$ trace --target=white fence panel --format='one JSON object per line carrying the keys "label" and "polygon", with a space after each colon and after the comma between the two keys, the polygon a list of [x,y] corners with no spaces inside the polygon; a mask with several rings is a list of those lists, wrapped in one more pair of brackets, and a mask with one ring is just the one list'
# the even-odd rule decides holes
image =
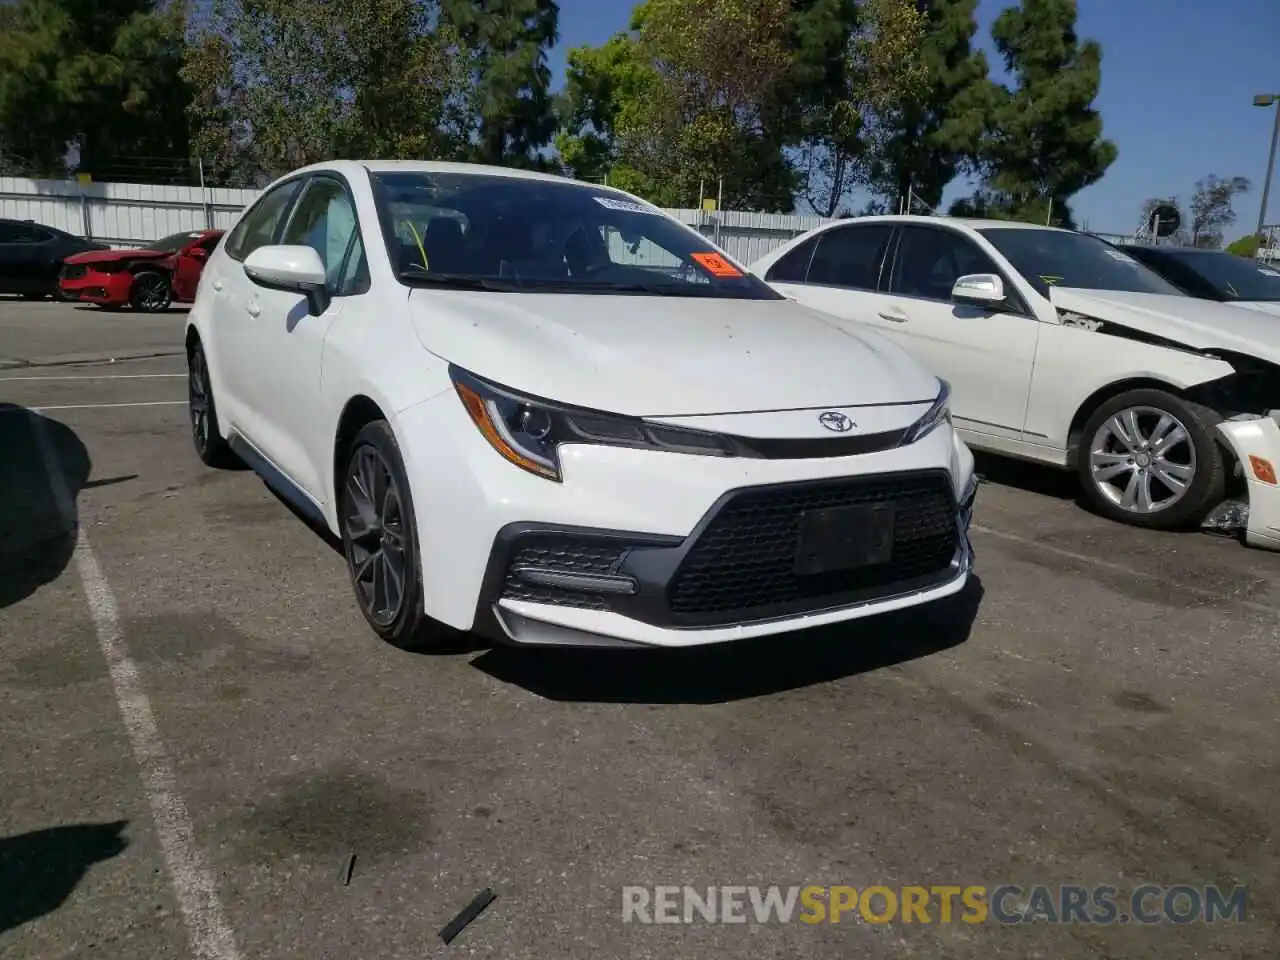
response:
{"label": "white fence panel", "polygon": [[[257,190],[145,184],[99,183],[0,177],[0,218],[30,220],[72,233],[122,246],[142,245],[173,233],[201,229],[230,228],[241,211],[259,195]],[[729,211],[712,213],[694,209],[674,209],[666,212],[703,233],[741,263],[749,264],[802,232],[829,221],[816,217]],[[643,246],[626,260],[658,266],[665,263],[665,254]]]}

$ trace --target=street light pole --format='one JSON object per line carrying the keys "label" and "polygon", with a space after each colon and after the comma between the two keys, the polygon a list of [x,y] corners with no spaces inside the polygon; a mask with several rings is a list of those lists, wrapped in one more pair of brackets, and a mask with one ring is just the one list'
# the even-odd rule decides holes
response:
{"label": "street light pole", "polygon": [[1253,102],[1255,106],[1266,107],[1275,106],[1275,120],[1270,145],[1257,228],[1255,235],[1255,260],[1259,260],[1263,239],[1262,234],[1264,229],[1271,181],[1274,168],[1278,141],[1280,141],[1280,94],[1255,95]]}

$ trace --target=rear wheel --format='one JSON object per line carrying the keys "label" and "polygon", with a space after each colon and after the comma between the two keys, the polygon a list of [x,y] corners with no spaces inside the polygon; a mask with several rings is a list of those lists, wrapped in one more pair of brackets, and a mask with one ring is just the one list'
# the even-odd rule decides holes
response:
{"label": "rear wheel", "polygon": [[206,359],[201,342],[197,339],[190,349],[188,360],[189,412],[193,443],[201,460],[208,466],[222,468],[234,466],[238,459],[220,433],[215,402]]}
{"label": "rear wheel", "polygon": [[156,271],[144,270],[134,275],[131,287],[130,302],[133,309],[143,312],[161,312],[169,308],[172,296],[170,280],[167,275]]}
{"label": "rear wheel", "polygon": [[406,650],[425,650],[439,644],[446,630],[426,616],[424,609],[421,562],[412,499],[399,448],[388,423],[377,420],[364,426],[356,435],[347,452],[339,496],[341,535],[350,576],[360,610],[374,631],[385,641]]}
{"label": "rear wheel", "polygon": [[1088,499],[1102,515],[1130,525],[1159,529],[1175,529],[1198,523],[1224,495],[1226,471],[1223,453],[1212,432],[1217,418],[1212,410],[1160,390],[1140,389],[1121,394],[1101,405],[1085,423],[1077,453],[1077,467]]}

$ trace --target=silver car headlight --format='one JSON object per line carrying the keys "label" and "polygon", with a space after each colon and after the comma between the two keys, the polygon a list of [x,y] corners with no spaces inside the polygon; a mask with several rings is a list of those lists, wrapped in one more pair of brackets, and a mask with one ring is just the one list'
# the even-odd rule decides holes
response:
{"label": "silver car headlight", "polygon": [[940,426],[951,423],[951,412],[949,403],[951,388],[947,381],[939,378],[940,391],[928,411],[906,430],[901,444],[906,445],[914,443],[924,438]]}

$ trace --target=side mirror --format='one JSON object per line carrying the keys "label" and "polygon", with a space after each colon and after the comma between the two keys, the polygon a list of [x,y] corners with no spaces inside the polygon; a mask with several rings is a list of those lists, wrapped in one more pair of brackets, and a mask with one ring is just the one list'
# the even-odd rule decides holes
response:
{"label": "side mirror", "polygon": [[952,301],[958,305],[975,306],[990,309],[1001,305],[1007,300],[1002,278],[995,274],[972,274],[959,277],[954,283],[951,294]]}
{"label": "side mirror", "polygon": [[192,247],[187,253],[187,255],[195,259],[204,260],[208,258],[208,251],[201,247]]}
{"label": "side mirror", "polygon": [[258,285],[268,289],[301,294],[307,298],[309,311],[312,315],[319,315],[328,307],[325,266],[314,248],[301,245],[267,245],[254,250],[245,260],[243,268],[249,279]]}

